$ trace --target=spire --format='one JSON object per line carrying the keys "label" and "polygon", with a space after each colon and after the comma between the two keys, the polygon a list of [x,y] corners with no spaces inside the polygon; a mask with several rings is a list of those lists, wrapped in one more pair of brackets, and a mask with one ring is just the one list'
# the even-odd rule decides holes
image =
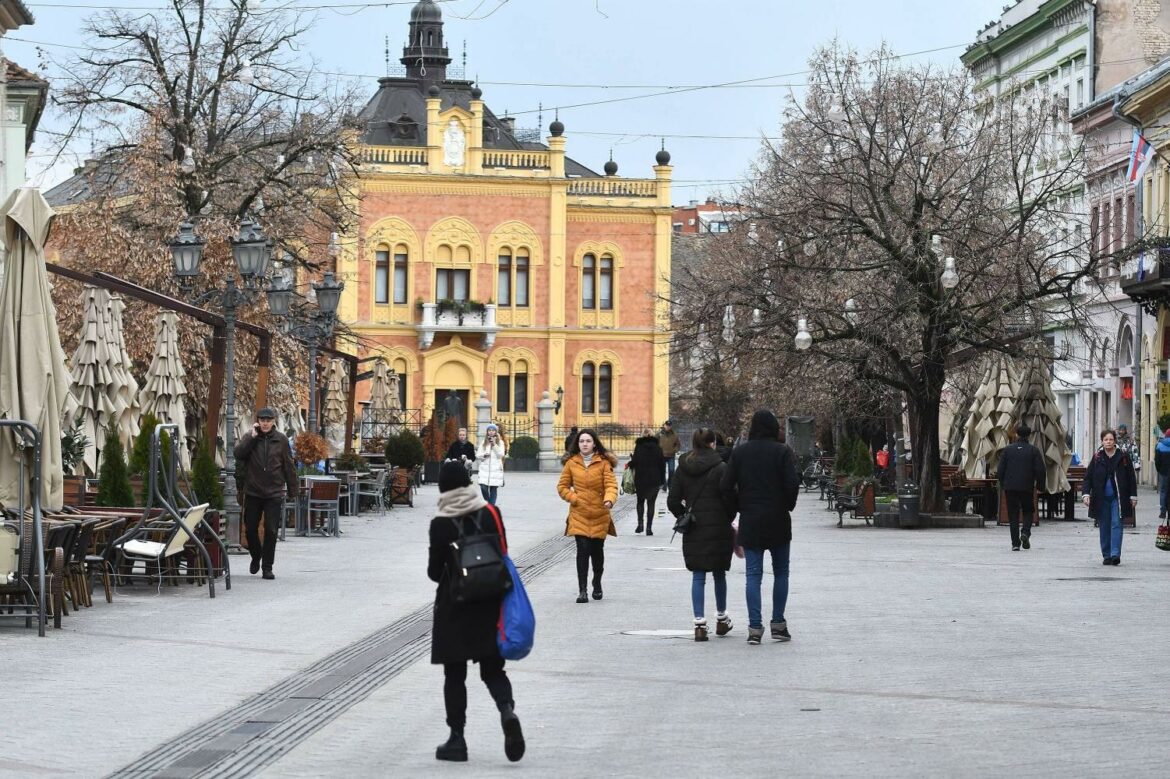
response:
{"label": "spire", "polygon": [[441,9],[431,0],[421,0],[411,9],[408,41],[403,51],[402,63],[406,68],[408,77],[419,79],[427,83],[440,83],[446,79],[446,67],[451,61],[448,51],[443,42],[443,25]]}

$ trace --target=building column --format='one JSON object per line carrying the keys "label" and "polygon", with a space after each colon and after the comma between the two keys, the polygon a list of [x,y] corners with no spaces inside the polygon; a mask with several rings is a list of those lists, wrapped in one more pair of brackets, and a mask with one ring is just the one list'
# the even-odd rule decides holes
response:
{"label": "building column", "polygon": [[550,392],[546,390],[542,392],[542,398],[537,404],[539,455],[539,472],[558,472],[561,468],[554,441],[554,403],[550,398]]}
{"label": "building column", "polygon": [[477,398],[474,402],[476,421],[476,442],[477,444],[485,439],[486,435],[486,429],[491,420],[491,415],[492,403],[487,397],[487,391],[481,389],[478,394]]}
{"label": "building column", "polygon": [[561,176],[551,180],[550,195],[548,285],[549,294],[548,327],[548,385],[545,389],[553,393],[558,386],[563,387],[566,379],[566,339],[564,331],[567,324],[566,275],[568,271],[567,226],[567,192],[568,182],[563,175],[563,165],[565,142],[564,136],[550,136],[548,140],[552,163],[561,171]]}

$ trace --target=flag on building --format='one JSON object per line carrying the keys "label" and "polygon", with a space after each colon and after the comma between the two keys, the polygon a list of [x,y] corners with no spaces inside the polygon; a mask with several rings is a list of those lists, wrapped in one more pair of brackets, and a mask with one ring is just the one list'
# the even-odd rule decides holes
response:
{"label": "flag on building", "polygon": [[1138,180],[1143,176],[1153,159],[1154,153],[1151,144],[1144,138],[1139,130],[1135,129],[1133,135],[1133,141],[1126,176],[1126,181],[1133,182]]}

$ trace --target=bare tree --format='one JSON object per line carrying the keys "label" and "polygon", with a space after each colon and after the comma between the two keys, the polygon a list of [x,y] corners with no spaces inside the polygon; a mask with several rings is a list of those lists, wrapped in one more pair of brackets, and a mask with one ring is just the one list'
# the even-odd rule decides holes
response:
{"label": "bare tree", "polygon": [[[797,374],[815,372],[834,379],[832,393],[884,387],[904,397],[910,420],[913,462],[925,510],[941,507],[939,409],[949,371],[988,352],[1017,353],[1055,321],[1065,328],[1076,322],[1083,280],[1093,277],[1099,258],[1089,256],[1085,233],[1071,230],[1066,197],[1082,179],[1081,151],[1069,143],[1063,113],[1050,100],[1019,95],[996,104],[975,95],[967,72],[902,64],[883,49],[864,59],[836,45],[818,52],[811,61],[810,85],[803,102],[789,101],[778,144],[766,144],[752,180],[741,198],[754,216],[739,232],[736,249],[698,275],[703,286],[675,291],[692,304],[678,326],[680,339],[692,337],[728,307],[739,313],[733,341],[738,352]],[[806,320],[812,345],[799,352],[794,342],[799,318]],[[848,369],[845,375],[824,372],[827,365]]]}

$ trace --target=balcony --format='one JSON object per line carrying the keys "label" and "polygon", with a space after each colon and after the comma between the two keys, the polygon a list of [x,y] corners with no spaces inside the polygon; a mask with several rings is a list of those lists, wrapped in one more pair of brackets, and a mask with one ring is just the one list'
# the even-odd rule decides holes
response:
{"label": "balcony", "polygon": [[484,170],[493,169],[550,169],[550,153],[546,151],[506,151],[484,150],[483,155],[483,166]]}
{"label": "balcony", "polygon": [[360,160],[364,163],[386,165],[409,166],[427,166],[427,149],[423,147],[375,146],[361,146]]}
{"label": "balcony", "polygon": [[654,180],[644,180],[609,178],[598,178],[596,179],[575,179],[568,184],[567,192],[570,197],[603,197],[607,198],[622,197],[645,198],[658,198],[658,182]]}
{"label": "balcony", "polygon": [[422,320],[416,327],[418,334],[420,350],[426,350],[432,345],[436,333],[446,333],[462,335],[479,335],[482,339],[482,350],[486,351],[492,348],[499,329],[496,319],[496,306],[490,303],[483,305],[482,310],[463,306],[425,302],[421,304]]}
{"label": "balcony", "polygon": [[1144,272],[1139,279],[1137,259],[1130,260],[1124,266],[1120,280],[1121,292],[1140,304],[1150,315],[1157,316],[1159,306],[1170,306],[1170,248],[1160,248],[1153,252],[1146,252]]}

